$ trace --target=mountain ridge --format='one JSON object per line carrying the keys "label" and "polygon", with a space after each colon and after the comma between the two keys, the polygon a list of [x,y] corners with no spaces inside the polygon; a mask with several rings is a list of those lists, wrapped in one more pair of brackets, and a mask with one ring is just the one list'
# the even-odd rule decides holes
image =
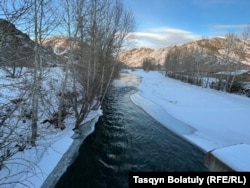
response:
{"label": "mountain ridge", "polygon": [[[159,48],[159,49],[143,47],[135,48],[129,50],[125,50],[119,54],[119,60],[124,63],[128,66],[135,67],[141,67],[144,59],[148,58],[150,59],[154,59],[158,64],[163,65],[165,61],[166,56],[170,50],[176,48],[181,50],[185,49],[198,48],[203,50],[205,54],[213,54],[217,59],[221,59],[223,55],[223,51],[225,44],[226,39],[222,37],[213,37],[215,38],[206,39],[202,39],[195,41],[190,42],[180,45],[176,45],[168,46],[163,48]],[[246,65],[250,65],[250,41],[246,41],[246,51],[244,55],[244,57],[241,61],[241,63]]]}

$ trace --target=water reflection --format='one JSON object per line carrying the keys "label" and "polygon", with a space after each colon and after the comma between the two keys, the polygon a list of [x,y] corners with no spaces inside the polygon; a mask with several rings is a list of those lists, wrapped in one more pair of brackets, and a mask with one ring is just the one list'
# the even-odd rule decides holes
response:
{"label": "water reflection", "polygon": [[141,82],[141,78],[139,76],[130,74],[125,72],[121,72],[123,73],[120,73],[120,75],[119,79],[116,79],[114,80],[112,85],[116,87],[123,87],[138,86]]}

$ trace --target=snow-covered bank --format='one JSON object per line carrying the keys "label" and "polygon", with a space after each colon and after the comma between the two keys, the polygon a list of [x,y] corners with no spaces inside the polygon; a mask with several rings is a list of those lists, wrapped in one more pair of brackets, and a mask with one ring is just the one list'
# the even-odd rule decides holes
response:
{"label": "snow-covered bank", "polygon": [[[26,68],[22,68],[23,76],[15,78],[10,78],[6,72],[2,69],[0,71],[0,103],[1,108],[0,145],[0,187],[6,188],[21,187],[32,187],[36,188],[41,186],[45,180],[52,172],[66,152],[75,145],[76,140],[79,141],[75,137],[77,134],[72,130],[74,126],[75,120],[74,114],[70,112],[70,100],[65,98],[65,102],[68,106],[69,110],[63,121],[65,128],[62,130],[57,128],[54,124],[49,122],[57,112],[60,100],[59,95],[61,88],[64,73],[62,67],[48,67],[44,69],[44,78],[41,83],[41,92],[42,92],[39,103],[38,116],[38,126],[36,142],[36,147],[32,147],[29,141],[31,134],[31,98],[31,88],[32,84],[31,71]],[[83,124],[91,121],[102,114],[101,108],[95,111],[91,111],[84,120]],[[67,92],[71,91],[72,81],[70,76],[67,83]],[[86,130],[84,129],[82,133],[83,135],[91,133],[91,130]],[[77,153],[77,147],[76,150],[70,149],[73,152]],[[11,109],[15,109],[10,113],[7,111]],[[15,102],[16,100],[22,101],[21,103]],[[2,118],[4,117],[9,117],[6,119]],[[94,125],[96,123],[93,123],[92,130]]]}
{"label": "snow-covered bank", "polygon": [[129,72],[139,76],[143,79],[141,83],[138,87],[139,91],[137,94],[131,96],[131,100],[168,128],[187,139],[207,152],[211,151],[215,152],[216,156],[233,168],[238,171],[250,171],[250,164],[249,160],[250,154],[250,128],[249,124],[250,104],[250,99],[246,97],[213,90],[192,85],[166,77],[161,72],[152,71],[147,73],[141,70],[137,70]]}
{"label": "snow-covered bank", "polygon": [[[130,97],[133,102],[137,105],[139,106],[145,111],[156,119],[163,125],[167,127],[175,132],[179,134],[192,134],[195,130],[194,128],[177,119],[170,115],[160,106],[153,103],[145,98],[144,98],[138,93],[136,93],[130,96]],[[150,108],[147,107],[150,106]]]}
{"label": "snow-covered bank", "polygon": [[[8,167],[12,167],[9,170],[9,176],[2,173],[8,173],[4,168],[2,171],[0,177],[1,181],[0,182],[1,188],[26,187],[32,187],[36,188],[41,187],[53,187],[59,179],[61,175],[65,172],[67,168],[74,160],[78,154],[78,150],[84,139],[94,131],[95,125],[99,118],[102,114],[102,110],[100,108],[95,111],[91,111],[83,123],[79,130],[73,131],[70,125],[73,121],[70,119],[66,119],[64,123],[68,125],[64,131],[49,135],[45,138],[44,138],[47,143],[46,145],[34,147],[29,150],[25,150],[16,154],[11,161],[10,158]],[[1,176],[6,178],[1,179]]]}
{"label": "snow-covered bank", "polygon": [[68,149],[61,157],[59,161],[57,161],[56,166],[51,170],[49,175],[42,185],[41,187],[43,188],[54,187],[60,178],[71,164],[72,164],[78,155],[78,152],[80,147],[82,143],[86,138],[89,135],[94,131],[95,125],[99,118],[101,114],[102,113],[97,113],[92,120],[88,121],[77,130],[71,138],[73,139],[73,142]]}
{"label": "snow-covered bank", "polygon": [[72,131],[72,135],[65,136],[58,140],[49,147],[46,153],[42,157],[42,158],[38,163],[38,167],[43,173],[42,177],[37,176],[37,175],[32,178],[30,178],[27,180],[37,187],[53,187],[57,182],[61,176],[67,169],[68,166],[74,161],[78,154],[78,151],[82,143],[86,138],[89,135],[94,131],[95,125],[102,113],[101,109],[95,111],[91,111],[87,118],[84,121],[83,125],[78,129],[80,130]]}

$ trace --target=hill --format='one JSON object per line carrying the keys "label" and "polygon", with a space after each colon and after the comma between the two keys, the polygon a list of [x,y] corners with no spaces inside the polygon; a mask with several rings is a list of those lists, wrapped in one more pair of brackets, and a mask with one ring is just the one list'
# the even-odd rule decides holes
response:
{"label": "hill", "polygon": [[141,48],[134,49],[122,52],[119,57],[120,61],[124,62],[128,67],[143,67],[144,70],[149,71],[149,70],[163,68],[166,72],[167,76],[186,82],[204,87],[209,87],[214,89],[245,94],[250,97],[250,90],[249,86],[250,80],[250,41],[246,40],[244,41],[232,34],[224,38],[215,38],[198,40],[177,46],[177,45],[159,49]]}
{"label": "hill", "polygon": [[[155,49],[140,47],[142,48],[136,48],[129,50],[123,51],[119,56],[119,60],[123,62],[127,65],[133,67],[139,67],[142,65],[143,59],[147,58],[151,59],[153,58],[158,63],[162,65],[164,64],[165,59],[168,52],[174,49],[179,49],[177,50],[183,51],[186,49],[198,49],[202,50],[204,54],[211,55],[213,55],[216,60],[217,64],[220,60],[225,54],[224,52],[226,44],[226,39],[217,37],[215,38],[207,39],[203,39],[196,41],[191,42],[181,45],[176,46],[176,45],[165,47],[166,48]],[[244,57],[241,61],[242,65],[250,65],[250,43],[248,40],[246,43],[246,52],[244,53]]]}
{"label": "hill", "polygon": [[[8,66],[17,67],[33,67],[34,65],[34,52],[35,44],[36,44],[29,36],[18,29],[11,23],[5,20],[1,19],[0,20],[0,39],[1,43],[0,54],[0,64],[1,66],[10,67]],[[52,52],[45,48],[41,46],[39,47],[41,47],[42,61],[45,66],[50,66],[56,63],[59,63],[59,57]]]}
{"label": "hill", "polygon": [[[72,50],[74,54],[74,56],[78,56],[82,55],[84,49],[84,51],[85,57],[89,50],[89,46],[87,44],[80,41],[76,39],[70,38],[63,36],[58,35],[56,36],[50,37],[43,40],[42,45],[46,48],[50,50],[52,52],[58,55],[67,59],[69,56],[69,51]],[[71,48],[73,49],[70,49],[70,45],[72,45]]]}

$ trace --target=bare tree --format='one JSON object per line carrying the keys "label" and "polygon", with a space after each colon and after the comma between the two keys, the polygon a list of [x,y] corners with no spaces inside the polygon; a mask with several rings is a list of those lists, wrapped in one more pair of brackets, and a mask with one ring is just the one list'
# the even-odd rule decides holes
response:
{"label": "bare tree", "polygon": [[69,0],[65,0],[64,2],[63,0],[64,6],[65,7],[63,7],[66,13],[66,15],[63,20],[65,21],[67,30],[67,34],[69,39],[69,55],[67,63],[66,61],[65,69],[64,80],[63,78],[60,94],[61,94],[60,96],[58,110],[58,127],[62,129],[64,128],[63,123],[62,124],[65,111],[65,105],[64,101],[65,95],[66,85],[68,80],[69,72],[69,64],[72,64],[73,62],[73,45],[71,39],[70,41],[71,35],[71,16],[72,11]]}
{"label": "bare tree", "polygon": [[249,38],[249,27],[247,27],[242,34],[242,38],[237,35],[233,33],[228,33],[225,40],[224,45],[222,61],[222,65],[221,65],[223,68],[219,75],[219,83],[223,86],[223,90],[229,92],[231,92],[232,87],[235,81],[237,69],[238,71],[242,64],[241,62],[244,58],[246,50],[247,45],[247,41]]}
{"label": "bare tree", "polygon": [[156,67],[156,60],[153,58],[145,58],[144,60],[143,58],[142,68],[145,69],[143,70],[148,72],[150,70],[154,70]]}
{"label": "bare tree", "polygon": [[181,50],[176,46],[174,46],[174,47],[170,49],[166,55],[165,59],[164,66],[166,70],[166,74],[171,77],[175,77],[176,76],[178,71],[179,71],[180,64]]}
{"label": "bare tree", "polygon": [[20,150],[24,149],[24,144],[17,150],[19,141],[25,139],[20,137],[19,131],[16,130],[19,125],[22,117],[15,115],[22,110],[23,105],[24,107],[24,98],[27,93],[23,88],[26,86],[26,82],[25,78],[18,80],[14,78],[21,76],[23,66],[25,66],[24,62],[25,60],[24,56],[28,56],[29,55],[19,48],[22,46],[22,39],[27,39],[27,36],[23,34],[18,30],[16,29],[15,25],[10,22],[11,21],[13,22],[17,20],[27,12],[30,6],[29,1],[18,2],[14,6],[14,2],[0,1],[0,15],[5,19],[0,19],[0,66],[1,70],[5,71],[6,75],[7,76],[14,79],[7,81],[1,82],[0,87],[8,91],[9,90],[15,92],[14,98],[0,92],[0,106],[1,110],[0,117],[1,118],[0,125],[0,170],[3,164],[3,163]]}
{"label": "bare tree", "polygon": [[[234,53],[237,47],[238,39],[237,35],[233,33],[228,33],[226,36],[226,38],[224,44],[223,54],[222,61],[222,67],[224,67],[222,71],[224,71],[219,74],[219,85],[220,89],[222,87],[224,91],[228,91],[228,86],[230,81],[232,68],[233,60]],[[223,77],[224,74],[226,78]],[[225,79],[224,81],[222,80]],[[223,86],[220,86],[221,85]]]}
{"label": "bare tree", "polygon": [[[62,85],[61,85],[59,102],[58,109],[58,127],[62,129],[64,128],[63,121],[66,111],[67,110],[65,104],[65,97],[67,97],[71,98],[76,113],[78,112],[77,110],[78,102],[77,95],[74,95],[77,93],[76,84],[76,80],[73,75],[74,74],[74,60],[76,52],[74,51],[77,49],[77,45],[79,40],[77,38],[79,30],[80,27],[76,24],[80,24],[75,22],[75,18],[80,14],[79,18],[83,17],[84,13],[83,12],[83,8],[85,4],[85,0],[79,1],[64,0],[62,9],[65,10],[62,12],[67,13],[62,15],[62,20],[66,27],[65,28],[67,35],[68,47],[67,52],[68,55],[67,60],[64,66],[64,77],[62,81]],[[71,74],[71,79],[73,79],[73,92],[70,92],[66,90],[67,84],[69,80],[70,74],[70,70],[73,74]],[[75,10],[78,10],[78,11],[77,15],[75,15]],[[70,96],[66,96],[66,92],[71,95]],[[79,6],[80,10],[77,9]],[[73,99],[75,98],[76,100]]]}
{"label": "bare tree", "polygon": [[[245,53],[247,49],[247,43],[249,39],[250,33],[250,26],[248,25],[245,29],[242,34],[242,37],[239,37],[238,43],[234,53],[235,53],[234,61],[236,64],[235,69],[234,67],[234,72],[236,73],[237,70],[239,70],[241,63],[242,65],[241,61],[244,60],[245,56]],[[233,85],[235,81],[236,75],[236,74],[233,74],[229,84],[228,91],[231,91]]]}
{"label": "bare tree", "polygon": [[134,25],[133,15],[132,12],[125,9],[121,1],[114,0],[110,7],[110,12],[106,14],[106,21],[107,21],[104,25],[103,30],[106,31],[101,38],[104,39],[102,49],[102,53],[104,54],[99,61],[103,60],[104,62],[102,74],[102,86],[98,98],[100,101],[102,103],[108,88],[115,75],[115,71],[117,71],[117,63],[115,62],[118,56],[119,52],[120,52],[125,41],[129,35],[129,33],[133,31]]}
{"label": "bare tree", "polygon": [[[102,102],[116,70],[116,65],[115,61],[120,50],[126,38],[133,29],[133,17],[131,13],[125,9],[120,1],[116,0],[94,0],[90,1],[84,1],[85,8],[79,7],[76,12],[77,27],[79,27],[79,38],[82,43],[85,43],[89,46],[83,45],[81,47],[81,55],[75,70],[78,77],[77,79],[83,89],[84,97],[83,95],[80,110],[75,108],[76,120],[76,128],[77,128],[92,108],[97,108]],[[74,99],[78,99],[76,95]]]}
{"label": "bare tree", "polygon": [[32,5],[32,13],[29,14],[33,17],[31,17],[31,26],[33,26],[33,34],[35,43],[34,44],[34,61],[33,78],[32,89],[31,106],[32,116],[31,121],[32,119],[31,126],[32,133],[31,136],[31,143],[34,147],[37,135],[37,127],[39,103],[41,91],[42,88],[41,83],[43,76],[43,60],[44,62],[43,53],[43,49],[41,45],[43,41],[46,37],[51,31],[51,27],[55,28],[54,27],[54,18],[56,17],[51,16],[52,14],[50,6],[51,4],[51,0],[33,0]]}
{"label": "bare tree", "polygon": [[29,12],[32,6],[32,0],[1,0],[0,3],[0,17],[2,17],[12,23],[16,23],[16,22],[20,21],[20,20],[23,16]]}

